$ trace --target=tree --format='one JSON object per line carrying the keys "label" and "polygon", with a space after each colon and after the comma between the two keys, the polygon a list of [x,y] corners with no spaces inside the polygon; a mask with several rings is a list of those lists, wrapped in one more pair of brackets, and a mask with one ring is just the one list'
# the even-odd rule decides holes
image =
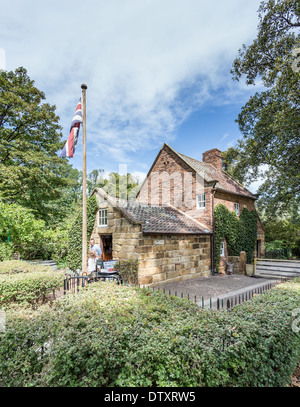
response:
{"label": "tree", "polygon": [[101,181],[101,180],[103,177],[104,170],[102,169],[95,169],[88,173],[87,176],[87,185],[88,195],[90,195],[95,187],[97,187]]}
{"label": "tree", "polygon": [[298,29],[300,25],[300,3],[296,0],[270,0],[262,2],[259,8],[259,21],[257,37],[249,47],[244,44],[233,64],[232,73],[234,79],[238,81],[244,76],[247,85],[254,85],[256,80],[260,80],[265,88],[262,92],[256,92],[243,107],[237,121],[243,137],[235,148],[230,149],[225,152],[224,157],[228,172],[239,180],[247,184],[257,179],[263,174],[265,180],[259,190],[261,200],[269,215],[280,214],[289,211],[292,206],[299,203],[299,188],[300,146],[299,140],[300,126],[300,70],[298,66],[300,51],[300,38]]}
{"label": "tree", "polygon": [[115,172],[110,172],[107,180],[102,178],[103,177],[98,178],[97,182],[95,186],[97,186],[104,189],[107,194],[113,197],[124,199],[133,200],[135,199],[137,192],[139,188],[139,185],[136,179],[129,173],[125,174],[126,175],[121,175]]}
{"label": "tree", "polygon": [[57,152],[62,148],[61,133],[61,128],[58,123],[59,118],[55,113],[55,107],[43,102],[45,98],[44,93],[37,89],[24,68],[20,67],[13,72],[0,71],[0,195],[3,200],[20,204],[21,206],[29,208],[36,214],[37,218],[45,220],[48,224],[55,219],[59,221],[63,219],[69,209],[67,204],[63,205],[65,189],[71,187],[78,182],[74,179],[70,181],[69,175],[72,168],[67,161],[58,157]]}
{"label": "tree", "polygon": [[273,249],[280,248],[284,249],[290,252],[290,254],[299,258],[300,256],[300,215],[297,207],[293,207],[289,213],[281,217],[266,219],[264,225],[266,240],[270,244],[266,247],[271,250]]}

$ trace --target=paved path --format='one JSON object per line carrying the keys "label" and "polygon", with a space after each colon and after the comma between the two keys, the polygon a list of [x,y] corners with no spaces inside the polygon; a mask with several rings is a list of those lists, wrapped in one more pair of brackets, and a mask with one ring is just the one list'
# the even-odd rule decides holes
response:
{"label": "paved path", "polygon": [[156,288],[164,289],[174,295],[176,294],[179,298],[183,295],[184,299],[189,295],[190,299],[193,301],[196,295],[196,301],[198,305],[202,305],[202,296],[204,301],[204,306],[210,306],[210,298],[212,302],[212,308],[216,308],[217,298],[224,301],[237,295],[241,295],[258,288],[267,286],[269,284],[274,283],[274,279],[258,278],[250,277],[243,275],[234,274],[232,275],[221,275],[195,278],[178,282],[162,283],[156,286]]}

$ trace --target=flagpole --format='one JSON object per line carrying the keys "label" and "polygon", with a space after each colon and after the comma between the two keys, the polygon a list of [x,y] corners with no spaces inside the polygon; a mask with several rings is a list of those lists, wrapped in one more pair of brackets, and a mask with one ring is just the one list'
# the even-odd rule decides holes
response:
{"label": "flagpole", "polygon": [[87,208],[86,185],[86,93],[87,85],[83,84],[81,85],[82,91],[82,109],[83,117],[82,116],[83,123],[83,184],[82,182],[83,190],[83,196],[82,229],[82,272],[85,273],[87,272]]}

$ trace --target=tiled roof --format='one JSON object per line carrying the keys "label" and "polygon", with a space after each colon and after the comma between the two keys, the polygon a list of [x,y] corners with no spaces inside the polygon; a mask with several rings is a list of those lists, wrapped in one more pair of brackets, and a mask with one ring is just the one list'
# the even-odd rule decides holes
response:
{"label": "tiled roof", "polygon": [[134,202],[128,202],[127,206],[121,208],[124,214],[128,215],[137,222],[142,224],[143,232],[148,233],[164,233],[193,234],[208,233],[210,232],[204,225],[188,216],[184,213],[171,206],[153,206],[142,204],[138,204]]}
{"label": "tiled roof", "polygon": [[170,148],[183,160],[202,177],[208,182],[218,181],[216,187],[218,190],[244,196],[252,199],[256,199],[256,196],[253,194],[241,184],[224,171],[220,171],[211,164],[203,162],[197,160],[177,152],[168,146]]}
{"label": "tiled roof", "polygon": [[163,234],[207,234],[211,232],[206,227],[183,212],[171,206],[156,206],[143,204],[138,202],[121,200],[110,197],[101,188],[95,188],[95,190],[109,202],[113,206],[120,210],[127,219],[133,223],[141,224],[144,233]]}

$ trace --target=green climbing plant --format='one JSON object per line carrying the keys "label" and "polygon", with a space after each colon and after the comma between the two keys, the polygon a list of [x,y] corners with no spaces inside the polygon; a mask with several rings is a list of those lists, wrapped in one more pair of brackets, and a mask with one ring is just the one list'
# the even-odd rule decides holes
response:
{"label": "green climbing plant", "polygon": [[234,211],[230,212],[224,205],[218,204],[215,208],[215,260],[216,270],[219,271],[220,253],[221,242],[226,239],[228,255],[233,256],[238,256],[241,251],[245,251],[247,255],[247,263],[251,263],[253,253],[255,249],[255,244],[257,236],[257,215],[255,211],[249,211],[244,207],[239,219]]}
{"label": "green climbing plant", "polygon": [[[77,216],[72,225],[69,231],[68,240],[68,248],[67,263],[68,267],[72,270],[81,269],[82,265],[82,211]],[[95,214],[98,208],[96,197],[93,195],[88,199],[87,204],[87,236],[89,237],[92,233],[95,221]]]}

